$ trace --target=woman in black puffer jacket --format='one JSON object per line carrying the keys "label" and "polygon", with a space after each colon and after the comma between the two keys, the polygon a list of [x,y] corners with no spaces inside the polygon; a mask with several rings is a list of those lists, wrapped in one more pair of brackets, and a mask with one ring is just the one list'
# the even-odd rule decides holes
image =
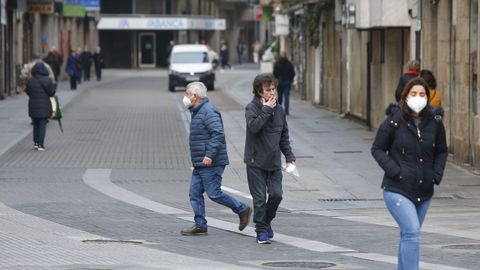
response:
{"label": "woman in black puffer jacket", "polygon": [[44,142],[46,131],[46,126],[52,112],[52,108],[50,100],[50,97],[54,96],[56,91],[56,85],[49,76],[48,69],[42,61],[38,61],[33,67],[31,73],[31,77],[28,81],[25,91],[29,97],[28,110],[29,108],[29,115],[32,119],[33,123],[33,134],[34,148],[41,151],[46,149],[44,147]]}
{"label": "woman in black puffer jacket", "polygon": [[372,154],[385,173],[382,184],[384,191],[384,201],[389,211],[400,227],[401,235],[398,254],[398,270],[419,270],[419,243],[420,229],[433,196],[434,184],[439,185],[442,179],[447,157],[447,149],[445,131],[442,120],[443,109],[428,107],[429,91],[425,81],[421,78],[415,78],[408,83],[401,95],[399,106],[396,110],[390,109],[390,114],[380,126],[371,150]]}

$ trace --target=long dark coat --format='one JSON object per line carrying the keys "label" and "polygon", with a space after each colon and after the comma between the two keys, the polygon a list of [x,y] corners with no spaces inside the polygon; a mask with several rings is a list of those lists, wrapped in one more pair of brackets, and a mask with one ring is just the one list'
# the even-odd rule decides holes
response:
{"label": "long dark coat", "polygon": [[48,118],[51,116],[52,110],[50,99],[50,97],[55,95],[56,89],[56,84],[54,84],[49,76],[48,71],[43,62],[39,61],[33,67],[31,72],[32,76],[28,81],[25,91],[29,97],[28,110],[29,108],[29,116],[32,118]]}

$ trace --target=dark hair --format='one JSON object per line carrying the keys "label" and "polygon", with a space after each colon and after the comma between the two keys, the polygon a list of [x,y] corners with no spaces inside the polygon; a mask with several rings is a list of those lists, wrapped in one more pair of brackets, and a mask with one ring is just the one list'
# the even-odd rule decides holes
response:
{"label": "dark hair", "polygon": [[420,77],[416,77],[416,78],[411,79],[406,85],[401,94],[400,100],[399,102],[401,110],[401,119],[404,120],[404,115],[405,111],[404,108],[406,108],[407,104],[406,100],[410,91],[414,86],[418,85],[422,86],[425,90],[427,98],[427,107],[429,107],[428,102],[430,98],[430,92],[427,84],[424,79]]}
{"label": "dark hair", "polygon": [[434,76],[432,71],[431,70],[423,69],[420,73],[420,77],[422,77],[426,82],[430,89],[436,89],[436,81],[435,76]]}
{"label": "dark hair", "polygon": [[260,97],[260,94],[263,93],[263,86],[266,85],[270,86],[268,85],[274,84],[276,88],[278,83],[273,74],[269,73],[263,73],[256,76],[253,82],[253,93],[256,97]]}

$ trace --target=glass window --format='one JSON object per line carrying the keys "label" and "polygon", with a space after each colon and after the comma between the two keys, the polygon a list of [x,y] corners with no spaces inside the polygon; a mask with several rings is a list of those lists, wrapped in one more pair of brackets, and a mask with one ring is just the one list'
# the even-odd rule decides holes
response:
{"label": "glass window", "polygon": [[188,64],[207,63],[209,62],[208,58],[208,54],[205,52],[177,52],[179,53],[174,53],[173,56],[172,63],[177,64],[184,64],[184,63]]}

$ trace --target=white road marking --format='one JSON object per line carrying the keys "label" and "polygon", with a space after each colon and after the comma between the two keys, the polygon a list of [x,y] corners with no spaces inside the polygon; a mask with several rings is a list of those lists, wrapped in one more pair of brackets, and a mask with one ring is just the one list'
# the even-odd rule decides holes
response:
{"label": "white road marking", "polygon": [[[109,196],[124,202],[148,209],[161,214],[173,214],[176,218],[191,221],[193,214],[182,210],[173,208],[151,200],[140,196],[134,193],[119,187],[110,181],[110,169],[88,169],[83,178],[85,182],[91,187]],[[280,243],[304,249],[323,253],[332,252],[348,252],[341,255],[362,259],[393,264],[397,264],[397,258],[394,256],[372,253],[359,253],[358,251],[317,241],[276,233],[274,240]],[[253,227],[247,227],[243,232],[237,231],[238,224],[209,217],[209,226],[236,233],[252,237],[256,235]],[[421,262],[422,269],[435,270],[467,270],[469,269],[436,264]]]}
{"label": "white road marking", "polygon": [[229,187],[223,186],[221,186],[221,189],[224,191],[240,196],[248,199],[252,199],[252,197],[251,195],[234,189]]}
{"label": "white road marking", "polygon": [[111,169],[88,169],[83,176],[83,180],[86,184],[95,189],[111,197],[121,201],[127,202],[133,205],[147,209],[158,213],[167,214],[177,214],[184,215],[190,213],[183,210],[175,208],[165,205],[157,203],[146,198],[124,189],[118,186],[113,184],[110,180]]}
{"label": "white road marking", "polygon": [[[183,210],[170,207],[160,203],[151,200],[119,187],[110,181],[110,177],[111,169],[88,169],[83,177],[84,182],[91,187],[113,198],[136,206],[151,210],[160,214],[170,214],[174,215],[178,218],[191,221],[194,214]],[[340,247],[317,241],[283,235],[279,233],[275,233],[275,241],[285,244],[309,250],[321,252],[354,252],[356,251],[346,248]],[[248,227],[242,232],[238,231],[238,224],[224,221],[209,217],[208,220],[210,226],[248,236],[256,237],[256,235],[252,227]]]}
{"label": "white road marking", "polygon": [[0,240],[0,269],[34,269],[38,268],[45,269],[65,269],[67,265],[80,267],[100,269],[161,269],[182,270],[186,269],[205,270],[253,270],[258,268],[254,266],[243,266],[169,252],[140,245],[112,244],[96,244],[83,242],[83,240],[114,240],[66,226],[28,214],[23,213],[0,203]]}

